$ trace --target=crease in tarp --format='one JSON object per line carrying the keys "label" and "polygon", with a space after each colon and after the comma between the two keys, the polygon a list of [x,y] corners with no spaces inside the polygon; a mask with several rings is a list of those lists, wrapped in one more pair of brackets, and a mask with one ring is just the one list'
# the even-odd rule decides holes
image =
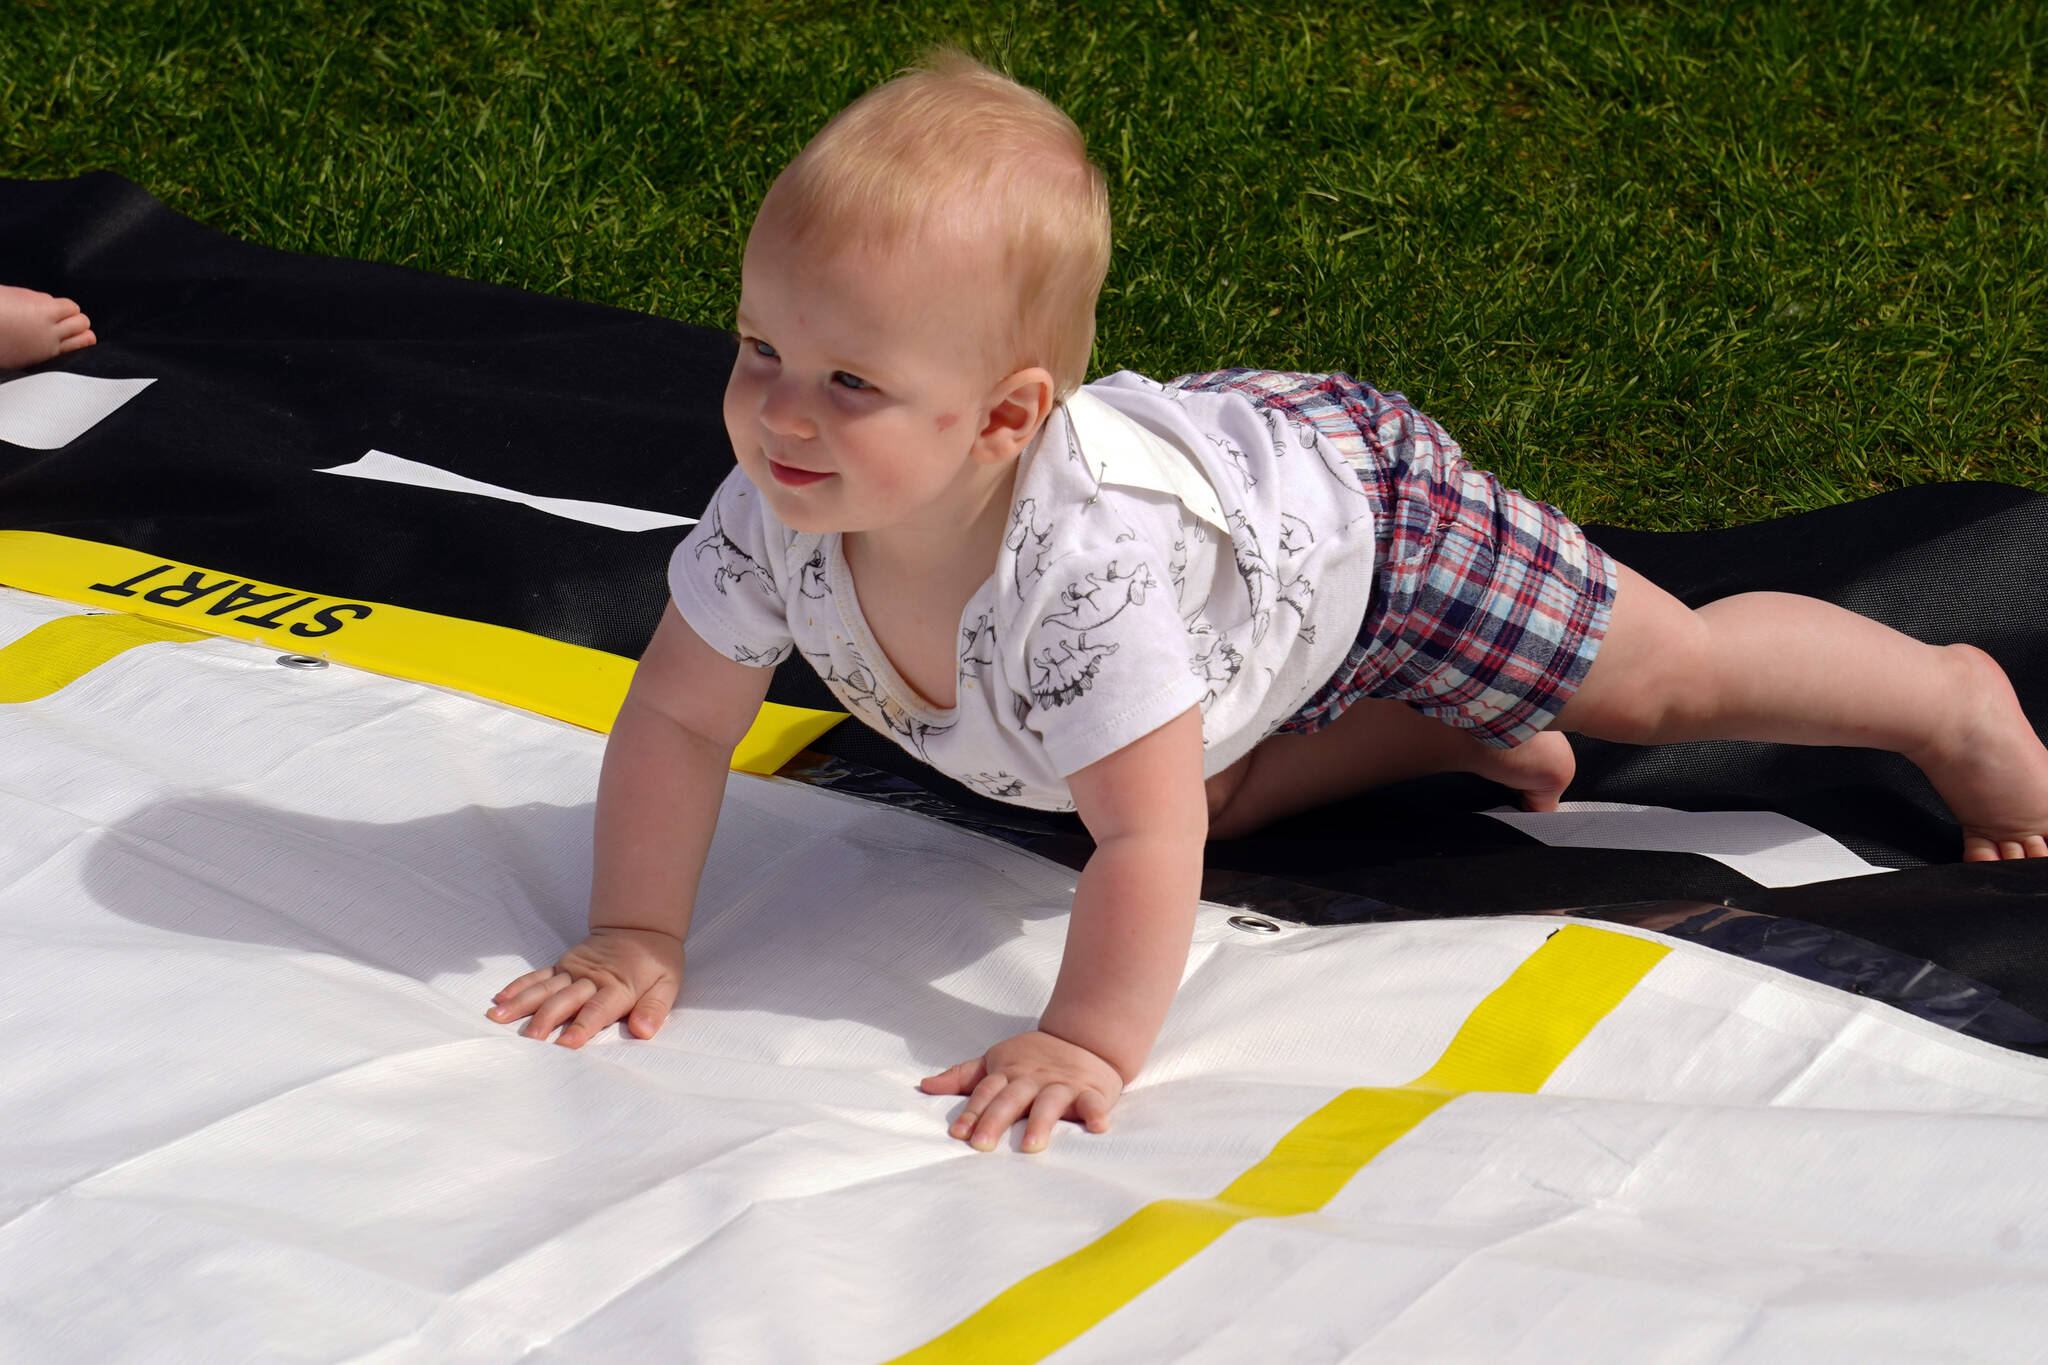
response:
{"label": "crease in tarp", "polygon": [[1570,1204],[1549,1211],[1539,1218],[1502,1236],[1497,1236],[1481,1245],[1458,1248],[1446,1242],[1436,1243],[1438,1249],[1453,1256],[1449,1263],[1435,1268],[1426,1285],[1412,1294],[1383,1321],[1369,1329],[1369,1335],[1349,1343],[1354,1352],[1369,1349],[1386,1334],[1397,1329],[1403,1320],[1419,1312],[1465,1267],[1482,1262],[1488,1255],[1503,1247],[1583,1215],[1588,1211],[1585,1205]]}
{"label": "crease in tarp", "polygon": [[[176,1213],[262,1241],[286,1245],[362,1268],[392,1282],[437,1295],[457,1293],[513,1263],[500,1259],[482,1274],[453,1289],[395,1273],[392,1267],[338,1252],[334,1242],[286,1235],[298,1221],[274,1217],[275,1211],[258,1204],[167,1194],[161,1191],[92,1187],[121,1180],[155,1159],[175,1163],[191,1152],[205,1153],[226,1129],[259,1121],[264,1110],[323,1089],[359,1083],[366,1078],[416,1067],[423,1058],[464,1050],[488,1049],[499,1053],[536,1044],[507,1035],[450,1040],[386,1055],[316,1077],[263,1098],[92,1176],[78,1180],[51,1196],[129,1204]],[[650,1192],[667,1187],[686,1188],[716,1161],[787,1131],[769,1126],[765,1131],[738,1138],[680,1172],[664,1176],[594,1206],[582,1206],[521,1249],[520,1256],[553,1245],[610,1209],[635,1203]]]}
{"label": "crease in tarp", "polygon": [[[409,1335],[351,1359],[362,1364],[401,1359],[408,1347],[441,1353],[459,1343],[470,1347],[486,1341],[493,1351],[531,1352],[547,1345],[598,1315],[606,1306],[668,1270],[706,1252],[763,1207],[856,1189],[973,1155],[920,1141],[921,1158],[884,1171],[868,1171],[854,1179],[807,1183],[799,1189],[775,1194],[755,1190],[720,1200],[729,1207],[688,1242],[663,1246],[658,1240],[626,1238],[628,1246],[661,1246],[661,1251],[631,1270],[609,1267],[620,1279],[596,1284],[592,1269],[600,1260],[575,1243],[577,1234],[617,1217],[628,1205],[656,1222],[655,1232],[674,1233],[677,1224],[670,1211],[652,1207],[661,1196],[717,1188],[717,1168],[743,1154],[779,1144],[802,1144],[810,1133],[839,1136],[832,1125],[815,1123],[776,1130],[749,1138],[626,1199],[611,1202],[448,1297],[432,1317]],[[574,1306],[551,1309],[545,1322],[534,1319],[528,1282],[544,1275],[547,1287],[558,1295],[565,1278],[594,1283]],[[608,1245],[620,1238],[619,1232],[607,1229],[599,1240]],[[816,1162],[806,1161],[798,1169],[816,1169]],[[549,1273],[556,1263],[562,1273]]]}
{"label": "crease in tarp", "polygon": [[[1706,954],[1722,975],[1739,976],[1748,986],[1739,1000],[1713,1007],[1717,1017],[1710,1037],[1734,1026],[1763,1031],[1803,1050],[1798,1066],[1777,1080],[1769,1097],[1735,1107],[1759,1110],[1822,1108],[1789,1098],[1795,1088],[1840,1059],[1829,1055],[1837,1050],[1870,1056],[1871,1062],[1948,1086],[1954,1083],[1881,1051],[1860,1047],[1861,1037],[1882,1038],[1884,1028],[1901,1029],[1914,1036],[1937,1041],[1971,1055],[1997,1060],[2048,1078],[2048,1060],[1960,1032],[1883,1001],[1857,995],[1792,973],[1683,939],[1673,939],[1674,946]],[[1788,995],[1806,1010],[1819,1010],[1839,1020],[1828,1032],[1814,1033],[1787,1027],[1771,1015],[1776,1011],[1754,1009],[1751,1002],[1782,1005]],[[1877,1007],[1879,1014],[1842,1010],[1845,998]],[[1671,1000],[1695,1009],[1701,1006],[1688,994],[1678,993]]]}
{"label": "crease in tarp", "polygon": [[[1414,1211],[1390,1218],[1382,1205],[1356,1186],[1347,1188],[1345,1207],[1279,1223],[1247,1224],[1242,1232],[1264,1231],[1273,1236],[1326,1234],[1341,1241],[1361,1241],[1395,1250],[1424,1244],[1454,1260],[1433,1270],[1425,1289],[1408,1298],[1399,1312],[1370,1328],[1371,1336],[1344,1339],[1345,1348],[1356,1355],[1389,1348],[1382,1338],[1413,1318],[1429,1318],[1452,1278],[1465,1271],[1483,1272],[1488,1261],[1503,1258],[1538,1267],[1551,1263],[1546,1257],[1521,1257],[1515,1248],[1561,1229],[1611,1218],[1674,1230],[1670,1245],[1681,1244],[1685,1226],[1630,1203],[1629,1190],[1653,1181],[1657,1162],[1682,1160],[1684,1140],[1724,1114],[1754,1111],[1755,1106],[1731,1105],[1706,1107],[1676,1102],[1619,1102],[1624,1109],[1667,1114],[1673,1117],[1640,1152],[1615,1152],[1595,1135],[1574,1124],[1571,1130],[1614,1157],[1613,1180],[1603,1190],[1589,1186],[1581,1169],[1578,1186],[1551,1186],[1527,1179],[1517,1181],[1523,1187],[1555,1195],[1560,1202],[1519,1222],[1509,1230],[1441,1217],[1419,1222]],[[1259,1321],[1263,1303],[1284,1301],[1286,1284],[1313,1266],[1313,1253],[1296,1253],[1299,1259],[1274,1281],[1257,1289],[1226,1322],[1202,1322],[1198,1329],[1213,1353],[1239,1321]],[[1670,1277],[1645,1272],[1636,1258],[1574,1266],[1579,1278],[1662,1287]],[[1502,1097],[1509,1106],[1504,1115],[1529,1106],[1568,1119],[1572,1110],[1593,1105],[1608,1109],[1614,1102],[1541,1092]],[[1502,1170],[1499,1162],[1491,1162],[1476,1169],[1465,1184],[1447,1190],[1429,1207],[1442,1211]],[[1893,1113],[1843,1109],[1842,1118],[1944,1124],[1949,1117],[1904,1111]],[[1780,1259],[1751,1272],[1762,1277],[1809,1268],[1806,1249],[1780,1248]],[[1771,1110],[1771,1122],[1804,1125],[1815,1111]],[[1724,1283],[1704,1290],[1737,1311],[1746,1307]],[[1971,1116],[2040,1126],[2039,1114]],[[1393,1343],[1400,1359],[1419,1358],[1417,1341]],[[1500,1143],[1514,1142],[1509,1133],[1529,1130],[1525,1122],[1500,1127]],[[1894,1257],[1909,1264],[1915,1257]],[[1469,1109],[1459,1115],[1470,1123]],[[1382,1179],[1399,1181],[1391,1172]],[[1945,1258],[1946,1269],[1958,1268]]]}
{"label": "crease in tarp", "polygon": [[[92,1183],[114,1177],[158,1155],[170,1153],[235,1120],[291,1096],[365,1070],[389,1069],[393,1064],[415,1055],[486,1043],[501,1044],[506,1040],[499,1037],[473,1037],[435,1041],[397,1053],[381,1053],[344,1066],[324,1071],[229,1108],[172,1137],[125,1156],[91,1172],[71,1178],[0,1220],[0,1234],[38,1210],[67,1198],[87,1198],[151,1205],[167,1203],[147,1196],[122,1199],[120,1195],[86,1190]],[[227,1224],[245,1231],[241,1224]]]}
{"label": "crease in tarp", "polygon": [[[1828,1035],[1816,1039],[1798,1069],[1777,1081],[1764,1103],[1756,1107],[1771,1109],[1803,1109],[1820,1108],[1800,1099],[1805,1087],[1819,1072],[1823,1064],[1835,1050],[1860,1052],[1859,1039],[1868,1033],[1872,1025],[1869,1016],[1859,1013],[1848,1015]],[[1752,1024],[1764,1023],[1753,1015],[1744,1015]]]}
{"label": "crease in tarp", "polygon": [[[101,818],[38,800],[14,790],[0,789],[0,820],[11,822],[22,818],[23,808],[64,817],[74,828],[60,836],[31,862],[10,868],[8,880],[0,884],[0,892],[13,891],[49,868],[80,844],[95,840],[106,828]],[[0,920],[0,936],[11,933],[4,920]],[[20,855],[10,850],[10,860]]]}

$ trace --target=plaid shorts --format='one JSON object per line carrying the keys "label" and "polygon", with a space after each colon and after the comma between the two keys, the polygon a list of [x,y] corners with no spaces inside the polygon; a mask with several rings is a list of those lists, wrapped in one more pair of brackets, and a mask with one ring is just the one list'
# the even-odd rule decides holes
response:
{"label": "plaid shorts", "polygon": [[1308,734],[1327,725],[1358,697],[1394,698],[1496,747],[1515,747],[1545,728],[1581,684],[1608,626],[1617,577],[1612,561],[1558,510],[1515,491],[1467,463],[1455,441],[1398,393],[1381,393],[1342,374],[1305,375],[1238,369],[1180,377],[1168,387],[1235,394],[1325,437],[1356,470],[1373,503],[1376,554],[1373,591],[1353,648],[1337,672],[1278,732]]}

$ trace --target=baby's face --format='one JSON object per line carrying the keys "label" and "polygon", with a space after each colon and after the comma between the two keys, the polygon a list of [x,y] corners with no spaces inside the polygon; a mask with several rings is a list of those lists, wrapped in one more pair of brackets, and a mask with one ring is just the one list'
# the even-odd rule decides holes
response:
{"label": "baby's face", "polygon": [[997,472],[973,457],[994,379],[985,341],[991,334],[986,299],[1007,296],[1004,286],[936,252],[917,258],[845,250],[823,258],[797,250],[766,220],[757,224],[746,250],[737,323],[741,343],[724,400],[724,419],[738,462],[786,526],[805,532],[868,532],[898,527],[951,530]]}

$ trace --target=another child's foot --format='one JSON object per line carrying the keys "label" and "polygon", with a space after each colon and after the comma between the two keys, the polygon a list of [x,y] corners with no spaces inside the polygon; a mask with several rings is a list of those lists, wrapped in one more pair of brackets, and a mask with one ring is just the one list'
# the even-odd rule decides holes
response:
{"label": "another child's foot", "polygon": [[2004,672],[1989,655],[1969,645],[1951,645],[1945,651],[1956,670],[1957,713],[1950,733],[1910,757],[1922,768],[1964,829],[1963,859],[1970,862],[2048,856],[2048,753],[2021,707]]}
{"label": "another child's foot", "polygon": [[26,288],[0,285],[0,368],[20,369],[96,343],[89,320],[73,301]]}
{"label": "another child's foot", "polygon": [[1474,744],[1474,761],[1470,771],[1483,778],[1519,792],[1524,809],[1535,812],[1556,811],[1562,794],[1575,774],[1576,758],[1564,733],[1547,730],[1508,750]]}

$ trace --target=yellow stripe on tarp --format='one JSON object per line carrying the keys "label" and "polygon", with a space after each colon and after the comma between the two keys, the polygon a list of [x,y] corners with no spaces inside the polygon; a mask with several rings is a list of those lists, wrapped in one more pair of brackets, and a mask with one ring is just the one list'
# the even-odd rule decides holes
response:
{"label": "yellow stripe on tarp", "polygon": [[846,718],[846,713],[821,711],[763,702],[748,732],[736,747],[730,765],[734,770],[770,776],[812,742]]}
{"label": "yellow stripe on tarp", "polygon": [[202,633],[177,626],[118,614],[69,616],[43,623],[0,649],[0,704],[31,702],[50,695],[123,652],[143,644],[171,641],[184,642],[205,638]]}
{"label": "yellow stripe on tarp", "polygon": [[973,1362],[977,1365],[1018,1365],[1039,1361],[1084,1333],[1243,1220],[1303,1214],[1320,1209],[1368,1162],[1434,1111],[1469,1091],[1532,1093],[1669,949],[1665,945],[1587,926],[1569,924],[1553,935],[1472,1012],[1435,1065],[1405,1086],[1347,1090],[1295,1127],[1261,1160],[1211,1200],[1156,1200],[1080,1250],[1018,1282],[948,1331],[901,1357],[893,1365]]}
{"label": "yellow stripe on tarp", "polygon": [[[210,635],[243,639],[388,675],[485,697],[602,732],[609,731],[636,667],[628,658],[512,629],[404,608],[269,584],[132,550],[40,532],[0,531],[0,584]],[[842,714],[766,704],[734,755],[734,768],[768,774],[843,718]]]}

